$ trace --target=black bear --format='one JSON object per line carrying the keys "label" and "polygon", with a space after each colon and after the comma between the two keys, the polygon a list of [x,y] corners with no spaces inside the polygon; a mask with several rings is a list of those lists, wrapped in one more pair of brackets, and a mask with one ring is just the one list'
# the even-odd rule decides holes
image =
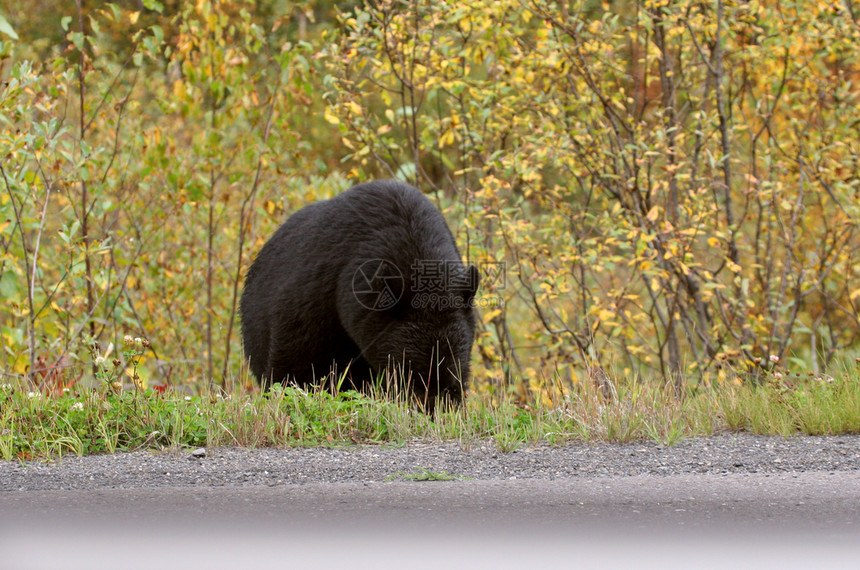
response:
{"label": "black bear", "polygon": [[359,184],[333,198],[308,205],[292,215],[263,246],[247,273],[240,306],[244,347],[252,371],[265,389],[274,382],[291,383],[306,387],[329,375],[346,380],[348,387],[364,391],[391,371],[426,410],[432,411],[437,397],[458,404],[469,379],[470,356],[475,328],[474,300],[479,278],[476,266],[465,266],[444,217],[419,190],[395,180]]}

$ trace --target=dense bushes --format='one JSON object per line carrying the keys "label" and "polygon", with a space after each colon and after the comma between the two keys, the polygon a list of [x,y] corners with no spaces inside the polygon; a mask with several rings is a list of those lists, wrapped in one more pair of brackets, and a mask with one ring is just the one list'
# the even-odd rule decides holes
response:
{"label": "dense bushes", "polygon": [[[235,317],[237,288],[250,257],[284,216],[308,201],[329,196],[354,181],[385,175],[404,178],[434,195],[471,259],[485,268],[477,386],[531,389],[576,382],[598,363],[615,374],[675,381],[757,376],[775,362],[817,370],[858,353],[860,136],[860,16],[841,3],[636,1],[555,3],[535,1],[417,2],[386,0],[338,10],[320,1],[292,11],[280,3],[198,2],[185,8],[148,1],[142,13],[108,5],[61,13],[62,30],[35,25],[42,12],[4,14],[20,38],[3,37],[0,97],[0,292],[8,309],[0,317],[5,370],[16,375],[60,365],[69,377],[87,376],[90,338],[106,346],[130,332],[152,338],[154,348],[144,366],[156,382],[215,381],[237,376],[241,364]],[[45,15],[69,9],[46,1]],[[33,33],[65,38],[51,46]]]}

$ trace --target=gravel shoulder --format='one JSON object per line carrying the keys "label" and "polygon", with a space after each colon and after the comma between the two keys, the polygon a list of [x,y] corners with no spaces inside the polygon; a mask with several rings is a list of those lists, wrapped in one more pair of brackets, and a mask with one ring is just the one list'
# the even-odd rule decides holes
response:
{"label": "gravel shoulder", "polygon": [[670,447],[648,441],[623,444],[597,444],[573,443],[558,447],[545,445],[525,446],[512,452],[501,452],[493,442],[455,443],[412,443],[399,447],[369,446],[330,448],[266,448],[256,449],[224,448],[208,449],[203,457],[192,456],[191,450],[163,452],[144,451],[80,457],[65,456],[52,462],[0,462],[0,492],[16,491],[87,490],[201,486],[214,487],[274,486],[319,483],[380,482],[426,471],[476,480],[557,479],[706,474],[785,474],[805,472],[860,472],[860,435],[819,437],[801,436],[787,438],[738,434],[723,434],[687,440]]}

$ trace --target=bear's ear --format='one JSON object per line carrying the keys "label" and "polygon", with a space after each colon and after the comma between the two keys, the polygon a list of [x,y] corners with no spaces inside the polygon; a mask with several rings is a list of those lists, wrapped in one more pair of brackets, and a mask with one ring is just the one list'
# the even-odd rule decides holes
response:
{"label": "bear's ear", "polygon": [[475,265],[469,265],[467,269],[468,279],[468,286],[466,290],[464,290],[464,299],[467,303],[471,303],[475,296],[479,285],[480,277],[478,269]]}

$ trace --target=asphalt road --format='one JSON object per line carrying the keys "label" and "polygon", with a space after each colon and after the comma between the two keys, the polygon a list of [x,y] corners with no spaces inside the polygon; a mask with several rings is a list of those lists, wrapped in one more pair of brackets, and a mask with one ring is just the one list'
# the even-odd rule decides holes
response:
{"label": "asphalt road", "polygon": [[66,568],[480,568],[565,567],[576,568],[860,568],[860,471],[823,472],[648,475],[546,479],[364,482],[349,482],[211,487],[203,486],[7,491],[0,493],[0,569]]}

